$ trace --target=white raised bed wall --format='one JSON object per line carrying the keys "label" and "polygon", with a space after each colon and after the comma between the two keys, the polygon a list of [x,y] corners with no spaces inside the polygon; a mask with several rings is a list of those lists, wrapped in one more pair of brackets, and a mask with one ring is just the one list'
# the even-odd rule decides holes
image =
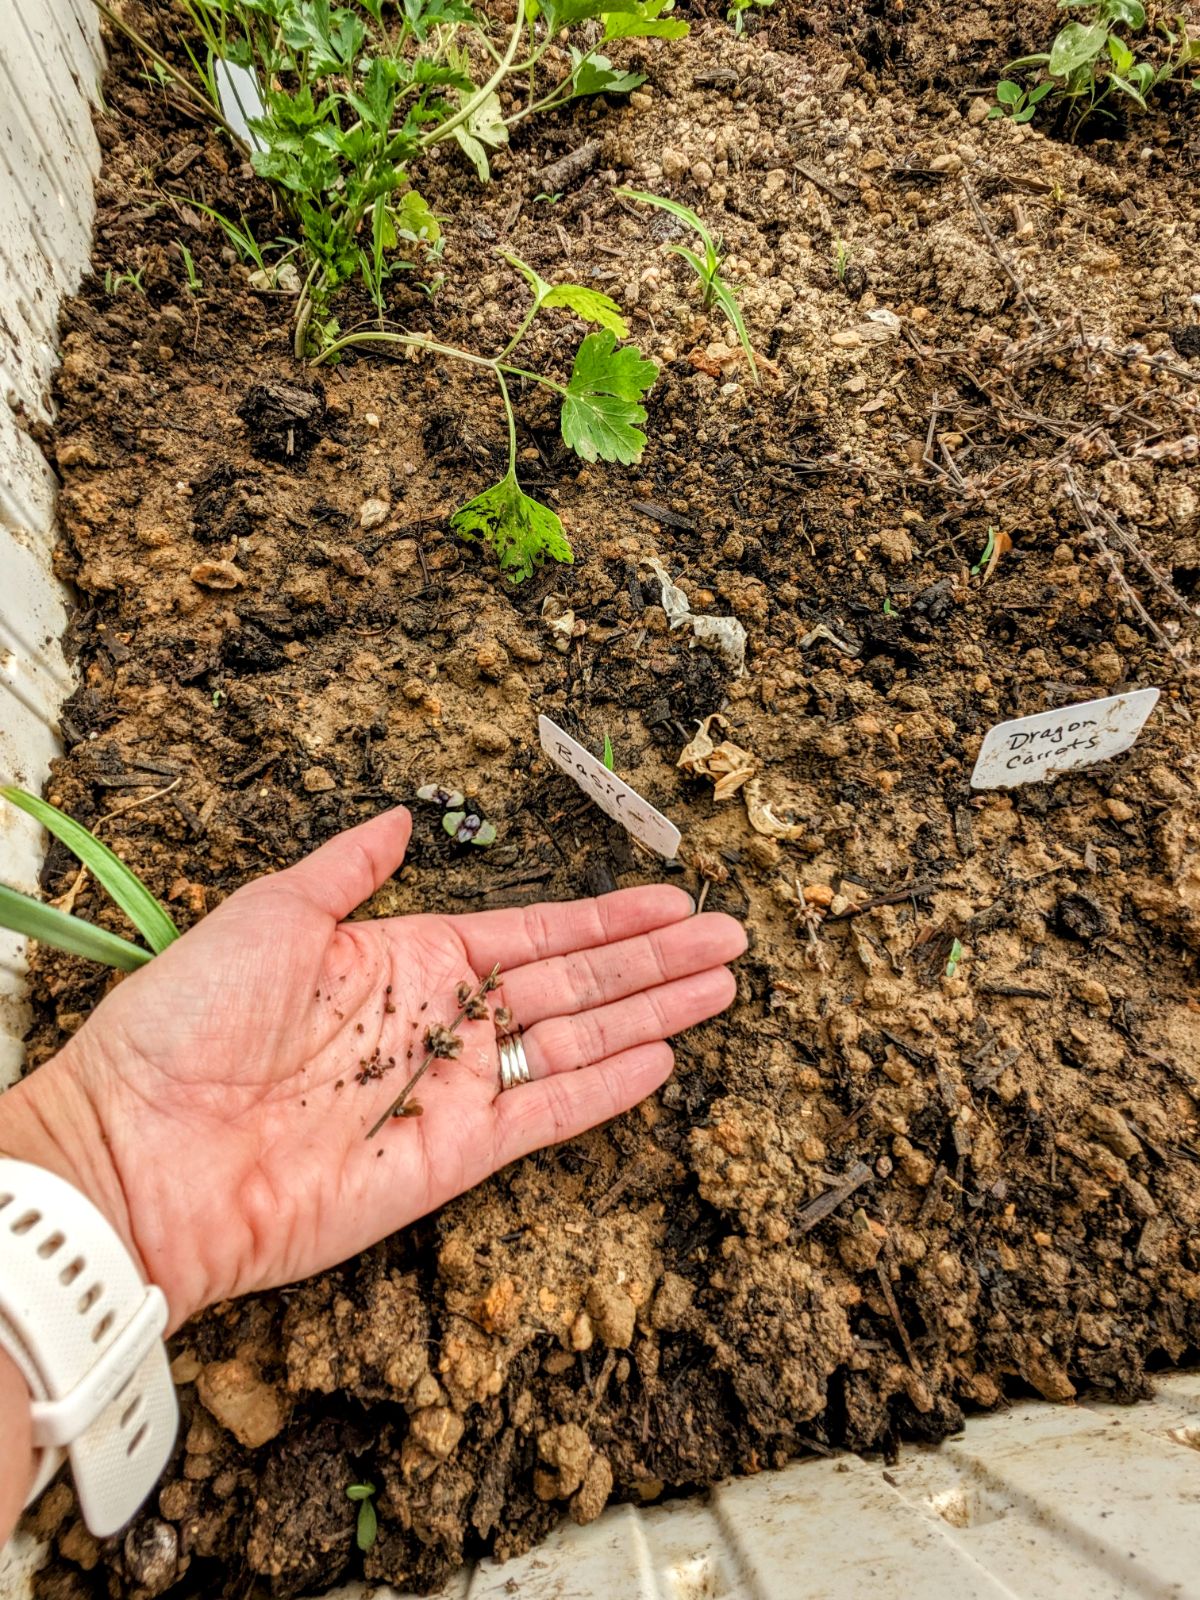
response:
{"label": "white raised bed wall", "polygon": [[[6,403],[0,406],[0,779],[40,791],[57,744],[56,715],[71,686],[59,643],[66,620],[62,592],[51,574],[56,478],[17,418],[50,419],[49,384],[56,362],[55,333],[60,301],[75,289],[88,263],[94,210],[92,188],[100,157],[90,118],[102,64],[96,11],[89,0],[0,0],[0,390]],[[24,1019],[22,942],[0,932],[0,1086],[9,1083],[17,1070]],[[35,886],[41,850],[39,831],[30,820],[6,807],[0,819],[0,880],[27,890]]]}
{"label": "white raised bed wall", "polygon": [[[855,1458],[808,1463],[723,1486],[705,1499],[638,1512],[616,1507],[587,1529],[566,1526],[531,1555],[500,1568],[486,1564],[462,1575],[449,1593],[480,1600],[718,1600],[1125,1600],[1200,1600],[1200,1376],[1182,1374],[1165,1381],[1157,1401],[1138,1408],[1024,1406],[977,1422],[939,1450],[909,1450],[893,1468]],[[72,682],[60,649],[66,600],[51,574],[56,479],[17,419],[48,418],[58,305],[79,283],[88,259],[99,152],[90,121],[102,57],[91,0],[0,0],[0,384],[6,404],[0,406],[0,780],[39,790],[58,746],[55,719]],[[0,933],[0,1087],[13,1080],[24,1030],[22,954],[18,942]],[[42,843],[33,825],[7,807],[0,821],[0,880],[28,889],[35,886]],[[0,1600],[23,1600],[39,1551],[19,1544],[0,1554]]]}

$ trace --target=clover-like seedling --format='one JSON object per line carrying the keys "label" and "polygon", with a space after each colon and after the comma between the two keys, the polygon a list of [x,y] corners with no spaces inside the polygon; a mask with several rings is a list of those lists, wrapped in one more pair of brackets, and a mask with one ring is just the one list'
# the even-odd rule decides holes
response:
{"label": "clover-like seedling", "polygon": [[348,1486],[346,1491],[348,1498],[359,1505],[356,1529],[356,1540],[359,1550],[364,1553],[369,1552],[376,1540],[378,1532],[378,1522],[373,1500],[376,1490],[372,1483],[365,1482]]}
{"label": "clover-like seedling", "polygon": [[457,789],[450,790],[438,785],[424,785],[417,790],[417,799],[439,805],[444,809],[452,809],[462,807],[465,803],[465,795]]}
{"label": "clover-like seedling", "polygon": [[491,845],[497,837],[495,825],[489,821],[484,821],[475,813],[464,810],[447,811],[441,820],[444,829],[456,843],[485,847]]}

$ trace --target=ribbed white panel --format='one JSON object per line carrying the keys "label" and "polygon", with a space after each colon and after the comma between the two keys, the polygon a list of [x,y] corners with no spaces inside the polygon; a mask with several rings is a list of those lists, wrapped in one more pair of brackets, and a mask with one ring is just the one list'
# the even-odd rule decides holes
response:
{"label": "ribbed white panel", "polygon": [[[1191,1600],[1200,1595],[1200,1373],[1167,1376],[1154,1400],[1135,1407],[1022,1403],[1008,1412],[972,1419],[963,1435],[936,1448],[907,1447],[893,1467],[852,1456],[797,1463],[784,1470],[722,1484],[705,1497],[643,1511],[616,1506],[584,1529],[565,1524],[528,1555],[499,1566],[486,1562],[462,1574],[444,1591],[443,1600],[674,1600],[1019,1600]],[[352,1584],[328,1600],[401,1600],[395,1591]]]}
{"label": "ribbed white panel", "polygon": [[[88,261],[93,215],[92,187],[100,156],[89,116],[101,65],[97,12],[89,0],[0,0],[0,399],[0,637],[0,780],[40,789],[57,746],[56,717],[71,680],[59,644],[65,620],[62,592],[51,576],[55,480],[40,452],[19,424],[20,416],[49,418],[49,383],[57,358],[54,338],[61,299],[76,288]],[[0,933],[0,1087],[16,1073],[24,1027],[22,953],[19,941]],[[0,819],[0,880],[25,889],[35,884],[42,842],[30,820],[5,807]]]}

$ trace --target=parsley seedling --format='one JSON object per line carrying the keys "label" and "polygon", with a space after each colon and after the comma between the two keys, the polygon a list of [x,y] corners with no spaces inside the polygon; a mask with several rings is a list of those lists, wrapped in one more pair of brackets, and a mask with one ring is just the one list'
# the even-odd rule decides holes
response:
{"label": "parsley seedling", "polygon": [[[606,294],[579,284],[549,285],[531,266],[507,252],[499,253],[527,279],[532,297],[528,311],[498,356],[489,358],[416,335],[372,330],[348,335],[332,343],[318,359],[318,364],[348,348],[383,343],[419,349],[491,371],[497,382],[508,426],[508,465],[504,477],[459,508],[450,519],[452,529],[465,541],[484,540],[493,547],[505,576],[517,584],[530,576],[548,558],[569,564],[574,556],[557,513],[523,492],[516,476],[517,445],[516,422],[508,379],[519,376],[549,389],[561,398],[560,426],[564,442],[584,460],[634,464],[647,441],[640,425],[647,419],[642,401],[658,376],[658,367],[633,346],[616,343],[629,332],[619,306]],[[556,308],[569,310],[582,320],[599,325],[599,331],[587,334],[578,347],[567,384],[511,362],[509,358],[541,312]]]}

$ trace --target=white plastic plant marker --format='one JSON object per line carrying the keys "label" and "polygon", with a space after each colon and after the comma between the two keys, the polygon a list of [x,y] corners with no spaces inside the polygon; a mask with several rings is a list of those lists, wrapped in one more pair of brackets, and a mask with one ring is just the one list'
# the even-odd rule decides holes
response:
{"label": "white plastic plant marker", "polygon": [[1150,688],[1076,704],[1002,723],[989,730],[983,742],[971,778],[972,789],[1002,788],[1049,780],[1063,772],[1113,758],[1132,747],[1160,695],[1158,688]]}
{"label": "white plastic plant marker", "polygon": [[265,148],[263,140],[249,128],[249,120],[263,118],[266,114],[257,77],[253,70],[218,57],[212,63],[222,114],[227,122],[241,140],[253,151]]}
{"label": "white plastic plant marker", "polygon": [[681,840],[680,830],[672,822],[640,796],[629,784],[605,768],[602,762],[543,714],[539,716],[539,735],[542,748],[555,765],[571,777],[607,815],[620,822],[633,837],[653,851],[668,859],[675,859]]}

